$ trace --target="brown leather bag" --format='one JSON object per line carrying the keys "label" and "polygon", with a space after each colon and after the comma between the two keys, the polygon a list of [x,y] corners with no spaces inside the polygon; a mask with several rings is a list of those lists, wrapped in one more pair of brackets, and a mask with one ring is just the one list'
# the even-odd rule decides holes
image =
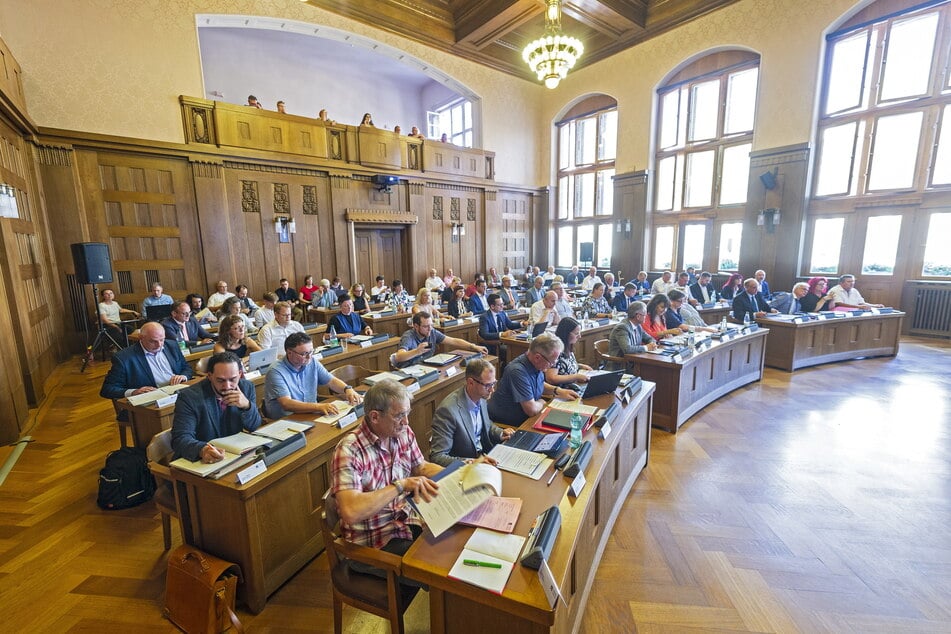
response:
{"label": "brown leather bag", "polygon": [[166,605],[163,615],[188,634],[217,634],[233,627],[235,632],[243,634],[243,628],[234,611],[236,588],[241,576],[239,565],[209,555],[189,545],[183,545],[169,555],[166,584]]}

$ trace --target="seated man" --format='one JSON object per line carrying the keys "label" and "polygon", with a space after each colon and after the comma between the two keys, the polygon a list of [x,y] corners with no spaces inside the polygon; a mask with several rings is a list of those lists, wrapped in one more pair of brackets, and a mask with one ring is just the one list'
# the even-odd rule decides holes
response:
{"label": "seated man", "polygon": [[172,426],[172,447],[176,458],[183,457],[192,461],[200,460],[204,463],[218,462],[224,458],[224,452],[213,445],[210,441],[245,431],[253,431],[261,425],[262,419],[255,402],[255,386],[244,378],[241,359],[231,352],[221,352],[209,357],[206,378],[178,393]]}
{"label": "seated man", "polygon": [[556,294],[555,310],[561,318],[574,316],[574,311],[566,294],[563,282],[557,280],[550,285],[550,290]]}
{"label": "seated man", "polygon": [[488,354],[488,350],[484,347],[455,337],[448,337],[440,331],[433,328],[431,314],[424,312],[418,312],[412,316],[412,327],[404,332],[398,345],[397,351],[393,357],[393,363],[395,367],[400,368],[424,361],[434,355],[439,344],[445,344],[446,349],[463,349]]}
{"label": "seated man", "polygon": [[318,288],[312,293],[311,308],[331,308],[336,304],[338,296],[329,287],[331,282],[325,278],[319,281]]}
{"label": "seated man", "polygon": [[801,299],[808,293],[808,284],[804,282],[799,282],[794,285],[791,293],[778,293],[774,295],[774,300],[770,305],[781,314],[796,314],[803,311],[800,304]]}
{"label": "seated man", "polygon": [[317,388],[326,384],[333,393],[342,394],[352,406],[363,401],[360,395],[342,380],[331,375],[319,361],[313,360],[313,339],[304,332],[290,334],[284,341],[285,358],[271,366],[267,373],[265,381],[264,412],[268,418],[275,419],[297,413],[338,414],[338,409],[331,403],[317,403]]}
{"label": "seated man", "polygon": [[385,302],[390,297],[389,288],[385,283],[385,278],[381,275],[377,275],[375,279],[375,284],[369,288],[370,301],[375,304]]}
{"label": "seated man", "polygon": [[298,291],[290,286],[289,282],[286,278],[282,278],[279,282],[279,288],[274,291],[277,297],[280,302],[286,302],[291,306],[293,319],[299,322],[303,317],[303,311],[299,305],[300,297]]}
{"label": "seated man", "polygon": [[435,268],[429,269],[429,277],[426,278],[424,285],[427,288],[432,291],[442,291],[445,286],[443,279],[439,277]]}
{"label": "seated man", "polygon": [[769,313],[777,313],[776,309],[771,309],[767,301],[759,291],[759,287],[755,278],[749,278],[744,281],[744,292],[738,294],[734,296],[732,306],[732,313],[734,318],[738,321],[743,321],[745,317],[749,317],[750,321],[758,317],[762,317]]}
{"label": "seated man", "polygon": [[664,271],[661,277],[654,281],[651,287],[651,295],[662,294],[666,294],[673,289],[672,276],[672,271]]}
{"label": "seated man", "polygon": [[512,278],[509,274],[502,277],[502,285],[498,292],[499,295],[503,302],[504,310],[510,310],[514,309],[518,306],[519,300],[519,296],[518,291],[511,286],[512,282]]}
{"label": "seated man", "polygon": [[291,334],[304,332],[303,326],[298,322],[291,319],[292,311],[290,303],[286,302],[277,302],[274,308],[274,319],[259,330],[257,340],[262,349],[272,348],[283,349],[285,339]]}
{"label": "seated man", "polygon": [[488,285],[494,288],[501,286],[502,280],[495,267],[490,267],[487,275],[486,280]]}
{"label": "seated man", "polygon": [[352,299],[348,294],[338,296],[340,312],[331,319],[328,325],[328,333],[332,328],[339,339],[347,339],[356,335],[372,335],[373,331],[366,323],[361,316],[354,311],[354,304]]}
{"label": "seated man", "polygon": [[392,301],[398,306],[408,307],[411,303],[410,296],[405,289],[402,281],[398,279],[394,279],[392,283]]}
{"label": "seated man", "polygon": [[668,329],[672,328],[681,327],[682,324],[688,326],[688,331],[692,325],[694,331],[716,332],[717,328],[709,328],[695,308],[686,301],[686,295],[681,291],[673,289],[668,296],[670,303],[668,310],[664,314],[665,322]]}
{"label": "seated man", "polygon": [[569,399],[579,399],[579,395],[572,390],[551,385],[544,380],[544,371],[556,364],[564,345],[558,337],[549,333],[545,333],[532,340],[527,351],[506,365],[497,389],[488,402],[488,409],[491,419],[510,426],[517,427],[530,417],[535,416],[541,412],[545,405],[542,396],[559,396]]}
{"label": "seated man", "polygon": [[[522,326],[510,320],[508,316],[504,311],[504,305],[501,298],[498,294],[493,293],[489,295],[487,299],[489,306],[489,310],[482,314],[480,318],[478,332],[480,337],[484,340],[491,341],[495,341],[499,340],[502,333],[509,331],[520,330]],[[490,346],[489,351],[493,354],[499,354],[495,346]]]}
{"label": "seated man", "polygon": [[155,306],[169,305],[173,303],[173,298],[169,295],[164,295],[162,285],[157,281],[150,286],[150,295],[143,299],[142,304],[143,312],[148,319],[149,308]]}
{"label": "seated man", "polygon": [[497,444],[508,440],[515,431],[511,428],[503,428],[493,424],[489,418],[486,401],[496,385],[495,367],[485,359],[474,359],[467,364],[465,385],[447,396],[439,405],[432,419],[432,437],[430,451],[430,461],[446,467],[456,460],[472,460],[486,454]]}
{"label": "seated man", "polygon": [[234,293],[229,292],[227,282],[220,280],[216,283],[216,292],[209,296],[207,302],[207,306],[210,311],[217,314],[220,311],[224,301],[230,297],[234,296]]}
{"label": "seated man", "polygon": [[698,281],[690,286],[690,294],[695,301],[700,304],[708,304],[717,301],[717,294],[711,282],[712,277],[709,272],[702,272],[699,277]]}
{"label": "seated man", "polygon": [[839,277],[839,284],[830,289],[828,293],[833,296],[836,307],[853,308],[857,309],[878,308],[882,308],[883,304],[874,304],[866,302],[860,293],[854,286],[855,279],[854,275],[846,274]]}
{"label": "seated man", "polygon": [[202,327],[191,313],[191,306],[187,301],[175,302],[171,315],[165,319],[161,323],[165,330],[167,339],[179,343],[193,344],[200,343],[211,343],[215,338]]}
{"label": "seated man", "polygon": [[555,267],[553,265],[549,265],[546,270],[542,275],[543,280],[547,282],[549,281],[553,281],[556,275],[555,271]]}
{"label": "seated man", "polygon": [[531,307],[536,303],[542,300],[547,292],[544,286],[544,281],[540,276],[533,278],[532,286],[525,292],[524,301],[526,306]]}
{"label": "seated man", "polygon": [[640,271],[637,275],[635,283],[637,287],[638,293],[639,295],[648,294],[651,289],[651,285],[648,281],[648,274],[644,271]]}
{"label": "seated man", "polygon": [[758,285],[758,289],[764,299],[768,301],[773,297],[767,280],[766,279],[766,272],[761,269],[754,272],[754,278]]}
{"label": "seated man", "polygon": [[123,308],[118,303],[114,301],[115,295],[113,289],[104,289],[100,291],[100,301],[98,305],[99,311],[99,317],[101,325],[107,328],[110,335],[121,346],[127,345],[127,336],[131,328],[121,322],[123,316],[134,319],[138,318],[140,314],[135,311]]}
{"label": "seated man", "polygon": [[628,282],[625,286],[623,292],[617,294],[611,308],[622,312],[626,312],[629,305],[636,300],[638,292],[637,284],[633,282]]}
{"label": "seated man", "polygon": [[465,297],[468,301],[477,291],[477,285],[480,280],[484,282],[486,277],[480,272],[475,274],[472,281],[465,289]]}
{"label": "seated man", "polygon": [[549,326],[557,325],[560,321],[561,317],[555,309],[557,298],[557,294],[553,291],[548,291],[541,300],[532,305],[529,317],[529,321],[534,324],[544,322],[548,322]]}
{"label": "seated man", "polygon": [[104,398],[117,399],[147,392],[166,385],[176,385],[187,381],[193,377],[192,369],[185,360],[179,347],[172,341],[167,341],[164,327],[157,322],[148,322],[141,327],[138,343],[131,345],[112,357],[112,365],[101,387],[100,396]]}
{"label": "seated man", "polygon": [[614,276],[611,272],[606,272],[604,276],[604,297],[607,301],[609,305],[613,303],[615,294],[616,294],[617,290],[616,282]]}
{"label": "seated man", "polygon": [[[642,326],[647,316],[647,305],[639,300],[630,304],[627,310],[627,319],[615,326],[609,336],[609,355],[613,357],[626,357],[656,349],[657,345],[653,337],[644,331]],[[633,362],[623,364],[612,361],[607,369],[612,371],[623,370],[629,370]]]}
{"label": "seated man", "polygon": [[263,305],[255,312],[253,322],[255,327],[259,329],[274,320],[274,310],[277,299],[276,295],[269,291],[263,294]]}
{"label": "seated man", "polygon": [[572,266],[571,269],[566,278],[565,281],[569,286],[575,286],[581,283],[584,277],[584,276],[579,270],[579,266]]}
{"label": "seated man", "polygon": [[587,276],[583,278],[581,285],[582,289],[590,292],[595,283],[603,283],[602,279],[598,276],[596,267],[591,265]]}
{"label": "seated man", "polygon": [[[365,415],[356,431],[347,433],[336,447],[332,461],[330,490],[336,501],[344,538],[351,542],[379,549],[402,556],[422,533],[422,520],[411,511],[405,496],[409,494],[426,501],[437,495],[439,485],[430,479],[443,468],[424,459],[408,421],[412,396],[402,384],[389,380],[384,380],[370,388],[364,399]],[[350,560],[349,566],[357,572],[386,576],[383,571]]]}
{"label": "seated man", "polygon": [[480,315],[486,312],[488,306],[486,294],[487,285],[485,279],[480,278],[475,281],[475,290],[469,297],[469,311],[476,315]]}
{"label": "seated man", "polygon": [[242,314],[252,318],[259,307],[256,304],[249,296],[249,290],[247,286],[242,284],[236,287],[236,296],[240,301]]}

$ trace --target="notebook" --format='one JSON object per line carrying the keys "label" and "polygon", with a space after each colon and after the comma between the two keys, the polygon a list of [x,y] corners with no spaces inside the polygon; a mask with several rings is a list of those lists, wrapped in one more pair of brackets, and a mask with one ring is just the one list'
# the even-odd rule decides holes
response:
{"label": "notebook", "polygon": [[497,594],[501,594],[518,558],[525,541],[525,537],[495,532],[480,528],[475,530],[448,574],[450,578],[460,580],[485,589]]}

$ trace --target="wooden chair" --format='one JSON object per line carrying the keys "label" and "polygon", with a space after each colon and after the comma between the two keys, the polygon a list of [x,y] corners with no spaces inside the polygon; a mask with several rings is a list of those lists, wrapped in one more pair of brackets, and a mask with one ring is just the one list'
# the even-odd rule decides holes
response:
{"label": "wooden chair", "polygon": [[[135,431],[133,427],[133,423],[132,414],[125,408],[120,406],[117,399],[113,399],[113,404],[116,415],[116,419],[120,443],[120,447],[124,448],[135,445]],[[128,436],[131,432],[132,437],[131,441],[132,445],[129,444]]]}
{"label": "wooden chair", "polygon": [[[365,378],[374,374],[371,370],[355,365],[344,365],[330,371],[331,375],[341,380],[350,385],[356,386],[362,383]],[[318,390],[318,396],[324,397],[333,396],[327,386],[320,386]]]}
{"label": "wooden chair", "polygon": [[630,367],[631,363],[627,358],[612,356],[609,354],[610,342],[608,339],[601,339],[594,342],[594,347],[598,356],[601,360],[601,368],[607,363],[618,363],[622,364],[626,367]]}
{"label": "wooden chair", "polygon": [[170,518],[174,516],[178,519],[181,529],[181,516],[173,481],[168,463],[173,453],[171,445],[171,430],[169,429],[155,435],[146,450],[149,468],[156,480],[156,491],[153,499],[161,515],[165,550],[169,550],[171,545],[171,523]]}
{"label": "wooden chair", "polygon": [[[418,588],[401,585],[398,580],[401,573],[401,557],[381,550],[348,542],[337,531],[339,520],[335,499],[328,490],[323,499],[324,503],[320,516],[320,525],[332,581],[334,621],[334,632],[338,634],[342,633],[342,603],[346,604],[389,620],[392,632],[404,633],[403,614],[417,593]],[[373,566],[386,572],[386,578],[355,572],[348,566],[351,560]]]}

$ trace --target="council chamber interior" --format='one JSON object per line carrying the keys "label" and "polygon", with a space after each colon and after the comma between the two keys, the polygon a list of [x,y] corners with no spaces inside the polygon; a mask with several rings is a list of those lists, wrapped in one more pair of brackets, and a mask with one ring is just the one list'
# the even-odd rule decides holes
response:
{"label": "council chamber interior", "polygon": [[[774,293],[817,276],[853,275],[865,300],[901,311],[901,352],[789,372],[760,367],[756,382],[690,412],[664,412],[655,393],[655,430],[642,438],[653,451],[637,482],[607,508],[614,528],[598,538],[595,570],[577,586],[581,600],[555,630],[662,631],[884,631],[949,628],[945,528],[934,518],[947,510],[948,435],[946,342],[951,332],[951,260],[942,242],[951,234],[951,141],[942,124],[951,107],[951,2],[895,0],[786,3],[778,0],[562,1],[560,29],[585,43],[578,64],[550,88],[525,65],[521,50],[544,31],[545,2],[514,0],[498,3],[299,0],[33,3],[0,2],[0,237],[0,323],[10,335],[0,339],[0,439],[23,452],[0,494],[6,532],[0,592],[30,607],[32,576],[20,590],[14,581],[43,547],[41,537],[59,544],[77,524],[105,532],[77,562],[100,561],[113,543],[127,561],[57,590],[56,616],[22,618],[23,630],[77,628],[98,618],[75,607],[83,598],[118,602],[128,626],[172,627],[160,617],[165,563],[156,511],[149,506],[112,516],[95,508],[94,478],[106,454],[117,446],[113,405],[96,396],[108,359],[80,373],[81,358],[95,335],[93,288],[79,281],[70,244],[108,243],[117,303],[137,311],[155,281],[174,297],[212,293],[218,280],[247,285],[256,299],[286,277],[297,288],[307,275],[370,285],[378,273],[416,292],[432,268],[471,280],[478,271],[594,265],[623,284],[645,270],[652,282],[664,271],[710,271],[718,288],[733,274],[765,270]],[[765,528],[769,514],[829,512],[828,527],[855,511],[832,491],[811,509],[791,501],[788,481],[750,495],[747,482],[719,498],[730,510],[672,511],[690,519],[659,526],[676,464],[708,484],[725,475],[699,463],[722,451],[729,465],[743,453],[743,428],[728,445],[720,420],[769,421],[780,409],[833,408],[842,388],[821,377],[852,368],[871,391],[907,389],[895,402],[923,395],[930,424],[907,432],[934,449],[900,452],[891,468],[910,463],[930,475],[888,526],[864,533],[857,519],[843,550],[824,550],[795,529]],[[330,628],[329,605],[309,603],[301,584],[330,581],[320,558],[299,565],[262,608],[242,613],[251,627]],[[29,455],[69,440],[75,465],[61,467],[52,493],[35,488],[45,469]],[[860,449],[867,442],[850,423],[890,413],[854,404],[838,412]],[[873,546],[887,544],[899,581],[912,590],[887,589],[889,573],[871,563]],[[790,469],[815,466],[796,452],[796,437],[784,432],[766,455],[788,454]],[[803,425],[829,424],[838,439],[837,416],[812,412]],[[433,605],[424,605],[410,629],[428,632]],[[882,511],[893,489],[862,488]],[[687,546],[684,535],[707,521],[712,525]],[[917,548],[899,519],[926,536]],[[81,473],[88,482],[73,490],[60,483]],[[891,461],[880,446],[864,458]],[[125,543],[123,516],[136,535]],[[264,109],[245,105],[253,93]]]}

